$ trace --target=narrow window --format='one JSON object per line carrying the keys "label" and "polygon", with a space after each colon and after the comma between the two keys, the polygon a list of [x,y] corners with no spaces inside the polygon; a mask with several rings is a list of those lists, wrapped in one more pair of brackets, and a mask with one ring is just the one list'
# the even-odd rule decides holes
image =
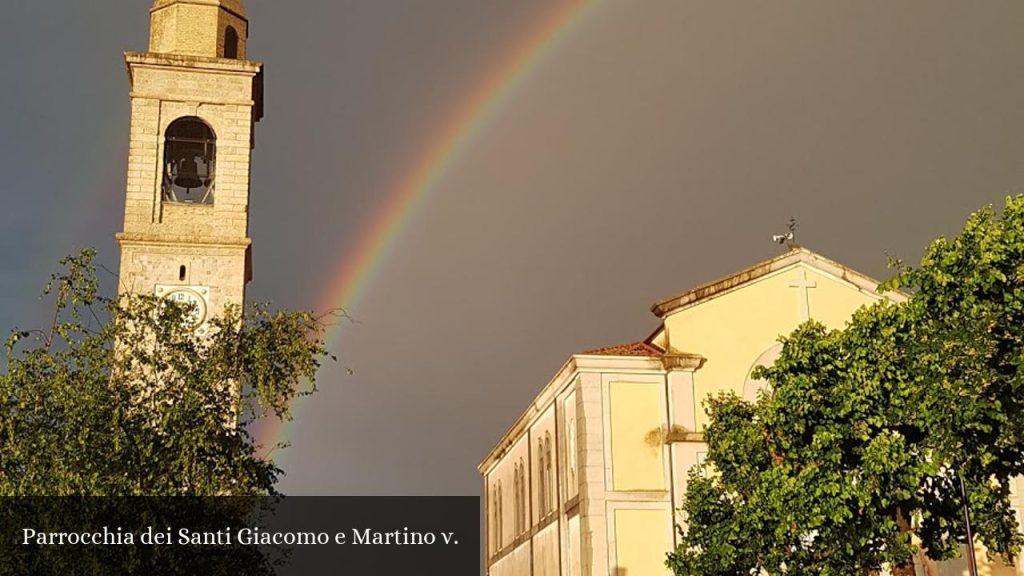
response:
{"label": "narrow window", "polygon": [[513,480],[514,484],[514,493],[513,497],[514,503],[514,511],[513,534],[515,538],[521,533],[521,523],[520,510],[521,504],[520,495],[520,475],[519,464],[516,462],[514,469],[514,476]]}
{"label": "narrow window", "polygon": [[519,530],[520,534],[526,531],[526,497],[525,482],[524,465],[522,460],[520,460],[519,467],[519,472],[520,476],[519,487],[520,492],[519,499],[520,508],[518,512],[519,516]]}
{"label": "narrow window", "polygon": [[187,270],[185,265],[181,265],[179,269],[179,281],[184,281],[186,278],[186,274]]}
{"label": "narrow window", "polygon": [[576,441],[576,423],[574,418],[569,420],[569,426],[566,432],[567,438],[567,453],[568,485],[567,494],[575,494],[577,468]]}
{"label": "narrow window", "polygon": [[519,488],[518,484],[519,480],[518,469],[518,464],[515,465],[513,480],[513,509],[514,513],[513,532],[514,536],[518,534],[519,524],[518,510],[519,508]]}
{"label": "narrow window", "polygon": [[527,529],[528,524],[527,505],[528,500],[527,493],[526,472],[525,463],[521,458],[519,464],[521,477],[520,484],[520,488],[521,492],[520,501],[522,507],[521,514],[521,529],[524,533]]}
{"label": "narrow window", "polygon": [[498,541],[498,496],[497,488],[496,487],[492,490],[491,507],[491,530],[492,552],[496,555],[500,548],[500,545]]}
{"label": "narrow window", "polygon": [[498,549],[502,549],[502,522],[505,517],[502,512],[502,481],[498,480]]}
{"label": "narrow window", "polygon": [[214,200],[214,169],[216,153],[216,138],[210,126],[197,117],[183,117],[172,122],[165,133],[164,157],[164,171],[162,189],[162,199],[167,202],[203,204],[212,204]]}
{"label": "narrow window", "polygon": [[548,432],[545,439],[545,461],[546,465],[545,474],[545,478],[547,486],[546,495],[549,500],[546,506],[546,512],[552,512],[555,508],[556,495],[554,494],[555,488],[552,463],[551,436]]}
{"label": "narrow window", "polygon": [[237,59],[239,50],[239,34],[233,26],[227,26],[225,31],[224,46],[224,58],[231,59]]}
{"label": "narrow window", "polygon": [[544,480],[544,441],[537,438],[537,500],[538,518],[544,518],[547,512],[548,500],[548,492]]}

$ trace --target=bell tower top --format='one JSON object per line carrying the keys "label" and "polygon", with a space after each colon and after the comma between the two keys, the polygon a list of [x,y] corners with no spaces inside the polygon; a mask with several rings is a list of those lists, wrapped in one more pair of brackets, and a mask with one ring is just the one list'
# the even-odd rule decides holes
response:
{"label": "bell tower top", "polygon": [[173,4],[182,3],[220,5],[226,9],[238,14],[244,16],[244,4],[242,0],[155,0],[153,9],[155,10],[166,7]]}
{"label": "bell tower top", "polygon": [[195,304],[198,315],[190,319],[197,334],[205,334],[207,319],[221,314],[231,306],[244,305],[246,284],[252,276],[249,224],[250,177],[255,125],[263,115],[262,64],[246,58],[247,19],[241,0],[150,0],[150,43],[147,52],[125,52],[131,108],[123,231],[116,235],[121,251],[119,293],[145,294]]}
{"label": "bell tower top", "polygon": [[166,53],[184,55],[245,60],[246,41],[248,34],[248,24],[242,0],[156,0],[150,12],[150,32],[149,51],[155,53]]}

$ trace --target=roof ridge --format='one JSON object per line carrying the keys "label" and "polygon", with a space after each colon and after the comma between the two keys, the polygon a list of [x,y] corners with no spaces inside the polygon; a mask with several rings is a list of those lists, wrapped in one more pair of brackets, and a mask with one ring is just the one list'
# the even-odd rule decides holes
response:
{"label": "roof ridge", "polygon": [[792,245],[786,252],[710,282],[704,283],[671,297],[662,300],[651,306],[651,311],[660,318],[684,306],[696,303],[747,283],[794,263],[805,262],[832,273],[864,288],[876,289],[881,282],[818,253],[798,245]]}

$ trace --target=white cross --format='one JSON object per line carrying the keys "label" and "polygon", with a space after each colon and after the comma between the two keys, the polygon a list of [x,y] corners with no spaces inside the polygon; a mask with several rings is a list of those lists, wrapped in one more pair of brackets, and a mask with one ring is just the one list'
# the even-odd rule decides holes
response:
{"label": "white cross", "polygon": [[798,311],[801,322],[807,322],[810,318],[809,295],[809,289],[817,287],[816,282],[808,279],[806,270],[800,270],[798,279],[790,283],[788,287],[800,289],[800,299],[798,305]]}

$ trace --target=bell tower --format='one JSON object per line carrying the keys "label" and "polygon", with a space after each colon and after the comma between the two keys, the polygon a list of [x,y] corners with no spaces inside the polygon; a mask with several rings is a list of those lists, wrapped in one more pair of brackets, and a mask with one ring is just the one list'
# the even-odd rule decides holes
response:
{"label": "bell tower", "polygon": [[196,304],[195,330],[204,333],[208,319],[221,313],[228,304],[243,305],[246,284],[251,278],[251,241],[248,236],[248,211],[251,150],[254,144],[254,125],[262,116],[262,64],[245,59],[248,25],[242,0],[156,0],[150,11],[150,36],[148,52],[124,54],[130,83],[131,117],[124,227],[117,237],[121,252],[119,293],[144,293]]}

